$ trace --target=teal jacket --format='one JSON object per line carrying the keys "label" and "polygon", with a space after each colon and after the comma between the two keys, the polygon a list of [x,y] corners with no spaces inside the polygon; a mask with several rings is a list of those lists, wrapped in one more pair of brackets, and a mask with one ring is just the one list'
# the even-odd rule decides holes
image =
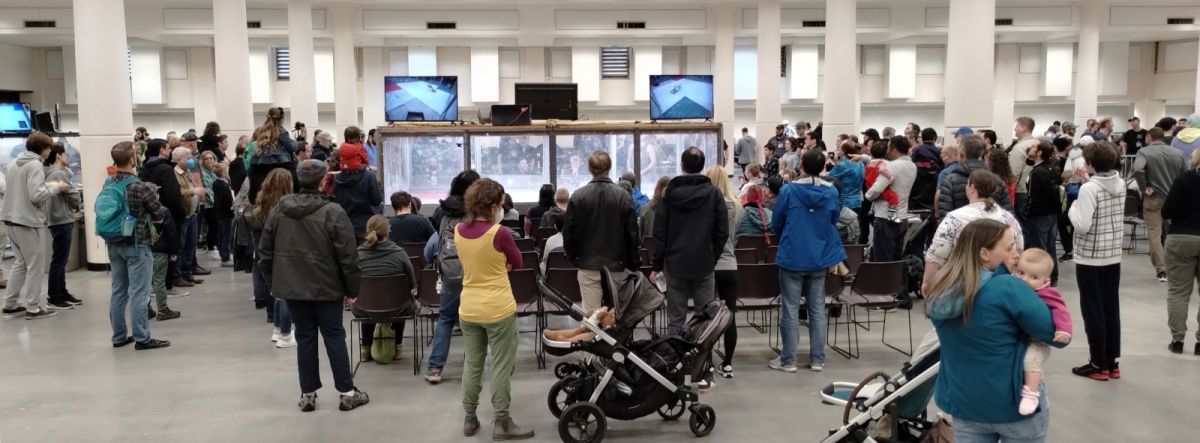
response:
{"label": "teal jacket", "polygon": [[939,408],[957,418],[980,423],[1008,423],[1026,419],[1017,412],[1023,380],[1023,359],[1031,338],[1059,347],[1064,346],[1053,343],[1054,328],[1049,308],[1029,287],[1001,266],[993,275],[985,277],[974,302],[969,323],[962,322],[961,307],[944,309],[932,305],[930,315],[941,343],[941,365],[936,386],[936,401]]}

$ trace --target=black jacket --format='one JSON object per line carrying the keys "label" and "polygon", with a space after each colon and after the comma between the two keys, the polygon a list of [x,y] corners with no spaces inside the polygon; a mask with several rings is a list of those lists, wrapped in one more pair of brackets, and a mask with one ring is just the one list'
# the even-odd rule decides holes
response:
{"label": "black jacket", "polygon": [[263,163],[257,162],[258,158],[252,158],[249,174],[249,186],[248,197],[250,202],[256,202],[257,193],[266,177],[272,170],[281,168],[289,171],[293,179],[293,189],[299,189],[299,182],[296,173],[297,162],[293,161],[278,163]]}
{"label": "black jacket", "polygon": [[[940,194],[938,203],[939,217],[943,218],[953,210],[966,206],[969,202],[966,195],[966,188],[971,174],[977,170],[988,170],[987,165],[981,160],[960,161],[957,165],[946,177],[939,187]],[[1006,187],[998,186],[993,196],[995,203],[1011,213],[1013,209]]]}
{"label": "black jacket", "polygon": [[1061,211],[1061,198],[1059,190],[1061,179],[1060,175],[1051,162],[1043,162],[1034,166],[1030,173],[1028,200],[1026,207],[1026,216],[1058,215]]}
{"label": "black jacket", "polygon": [[935,204],[934,195],[937,190],[937,177],[944,167],[940,154],[940,149],[931,144],[921,144],[913,149],[910,156],[917,169],[917,173],[912,187],[909,199],[909,209],[932,210]]}
{"label": "black jacket", "polygon": [[1187,235],[1200,236],[1200,205],[1192,205],[1200,196],[1200,173],[1195,170],[1189,170],[1173,182],[1162,209],[1162,217],[1171,221],[1168,230],[1168,235]]}
{"label": "black jacket", "polygon": [[233,201],[233,195],[229,183],[224,180],[216,180],[213,182],[214,204],[215,204],[214,211],[218,219],[234,219],[234,214],[232,209]]}
{"label": "black jacket", "polygon": [[163,206],[162,222],[153,224],[159,236],[158,240],[151,246],[152,253],[162,253],[170,255],[177,255],[182,247],[181,237],[178,233],[175,222],[174,217],[170,215],[167,209]]}
{"label": "black jacket", "polygon": [[200,137],[199,140],[198,152],[211,151],[215,155],[218,162],[223,162],[225,159],[225,155],[219,146],[219,140],[217,136],[209,136],[205,135]]}
{"label": "black jacket", "polygon": [[233,159],[230,163],[228,172],[230,179],[230,184],[235,194],[239,192],[243,183],[247,177],[247,172],[244,163],[240,157]]}
{"label": "black jacket", "polygon": [[356,234],[361,237],[365,234],[366,225],[371,216],[376,215],[376,209],[382,203],[383,195],[378,179],[374,173],[364,168],[352,171],[342,171],[335,176],[333,194],[334,200],[343,208],[350,219]]}
{"label": "black jacket", "polygon": [[594,178],[590,183],[579,189],[570,198],[569,209],[565,213],[562,233],[566,255],[581,269],[597,270],[602,267],[612,270],[625,269],[635,271],[640,267],[640,241],[636,215],[631,196],[606,177]]}
{"label": "black jacket", "polygon": [[176,223],[182,223],[187,215],[182,196],[174,171],[175,165],[158,157],[151,157],[142,167],[139,177],[142,181],[153,183],[159,187],[159,199],[161,204],[169,210]]}
{"label": "black jacket", "polygon": [[727,207],[723,196],[706,176],[698,174],[686,174],[672,178],[656,211],[653,237],[655,246],[652,266],[655,271],[665,270],[671,276],[686,278],[699,278],[713,273],[716,262],[722,254],[729,235]]}
{"label": "black jacket", "polygon": [[311,147],[311,151],[310,158],[315,160],[328,161],[331,155],[331,150],[319,144],[313,144]]}
{"label": "black jacket", "polygon": [[303,190],[299,193],[284,196],[265,223],[258,249],[260,272],[270,285],[273,296],[284,300],[330,302],[340,301],[345,297],[356,297],[359,288],[361,271],[359,266],[356,242],[349,219],[338,205],[316,191]]}

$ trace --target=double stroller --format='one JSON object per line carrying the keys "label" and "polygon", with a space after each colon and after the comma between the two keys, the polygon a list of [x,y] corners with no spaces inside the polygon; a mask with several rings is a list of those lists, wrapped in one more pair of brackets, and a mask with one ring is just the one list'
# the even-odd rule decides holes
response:
{"label": "double stroller", "polygon": [[[822,443],[895,442],[926,442],[938,426],[937,421],[929,421],[927,407],[933,395],[940,364],[940,349],[935,342],[923,343],[917,354],[910,360],[904,363],[899,373],[889,376],[883,372],[876,372],[858,383],[835,382],[823,388],[820,394],[825,404],[843,405],[842,426],[831,431]],[[852,411],[858,411],[857,415],[851,417]]]}
{"label": "double stroller", "polygon": [[546,352],[556,356],[564,356],[577,352],[589,354],[581,362],[560,362],[553,371],[558,380],[548,392],[548,408],[559,419],[558,430],[562,441],[595,443],[603,440],[607,427],[607,419],[632,420],[657,412],[666,421],[678,420],[685,412],[690,412],[689,424],[692,432],[699,437],[708,435],[715,427],[717,417],[713,408],[700,402],[692,383],[708,369],[711,350],[731,322],[733,314],[718,300],[697,308],[682,334],[658,337],[652,330],[650,339],[635,339],[635,333],[642,321],[665,305],[663,295],[640,273],[628,273],[615,280],[606,269],[601,276],[604,303],[615,317],[615,323],[606,329],[585,318],[585,313],[553,288],[543,284],[542,289],[546,299],[583,324],[595,336],[590,340],[570,342],[552,340],[544,334],[541,338]]}

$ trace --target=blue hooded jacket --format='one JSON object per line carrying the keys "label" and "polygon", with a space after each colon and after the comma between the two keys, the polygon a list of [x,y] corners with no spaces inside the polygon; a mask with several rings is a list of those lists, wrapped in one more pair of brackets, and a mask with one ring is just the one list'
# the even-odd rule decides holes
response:
{"label": "blue hooded jacket", "polygon": [[840,200],[836,189],[825,181],[818,178],[806,177],[785,185],[780,192],[774,210],[771,230],[780,236],[776,266],[785,270],[803,272],[822,271],[846,259],[847,257],[836,227],[841,209]]}

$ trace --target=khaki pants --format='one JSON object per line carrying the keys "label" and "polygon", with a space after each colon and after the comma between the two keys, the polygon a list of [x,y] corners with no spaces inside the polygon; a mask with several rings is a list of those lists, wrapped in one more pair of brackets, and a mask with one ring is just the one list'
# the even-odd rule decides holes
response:
{"label": "khaki pants", "polygon": [[583,310],[589,313],[602,306],[602,300],[603,294],[601,284],[601,272],[598,270],[591,270],[579,269],[577,272],[577,280],[579,285]]}
{"label": "khaki pants", "polygon": [[463,402],[465,413],[474,414],[478,406],[482,383],[483,367],[489,351],[492,359],[491,382],[491,400],[496,422],[508,419],[511,400],[510,380],[515,368],[515,356],[517,348],[517,325],[516,316],[514,315],[491,324],[476,324],[464,320],[460,322],[466,349],[463,380]]}
{"label": "khaki pants", "polygon": [[[1187,331],[1187,313],[1195,282],[1200,276],[1200,236],[1192,235],[1169,235],[1167,239],[1166,250],[1169,265],[1167,269],[1169,286],[1167,303],[1168,313],[1168,324],[1173,340],[1182,341]],[[1200,328],[1196,335],[1200,341]],[[1200,322],[1200,312],[1198,312],[1198,322]]]}
{"label": "khaki pants", "polygon": [[1153,267],[1155,268],[1156,274],[1165,272],[1166,268],[1164,262],[1164,247],[1162,242],[1163,230],[1163,220],[1161,211],[1163,204],[1163,198],[1157,194],[1145,197],[1143,205],[1149,248],[1149,253]]}

